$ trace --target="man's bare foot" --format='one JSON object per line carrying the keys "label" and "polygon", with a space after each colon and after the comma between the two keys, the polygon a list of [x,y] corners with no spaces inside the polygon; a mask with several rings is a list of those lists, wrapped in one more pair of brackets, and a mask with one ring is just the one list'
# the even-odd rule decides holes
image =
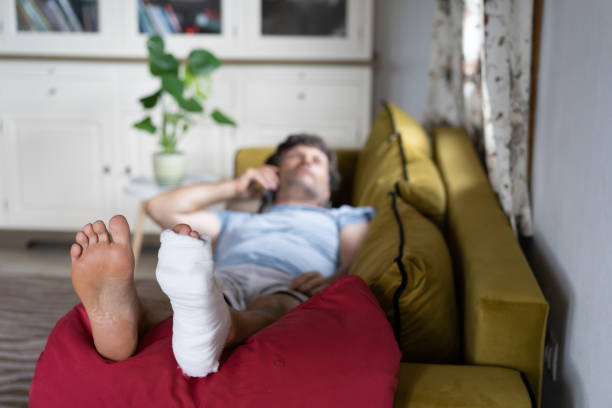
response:
{"label": "man's bare foot", "polygon": [[138,329],[141,318],[142,310],[136,291],[133,277],[134,267],[134,258],[130,243],[130,233],[128,223],[122,215],[115,215],[109,222],[110,235],[102,221],[97,221],[92,224],[88,224],[76,234],[76,243],[72,245],[70,252],[72,263],[71,275],[74,289],[83,303],[91,324],[96,349],[103,357],[116,361],[124,360],[132,355],[136,349],[138,341]]}

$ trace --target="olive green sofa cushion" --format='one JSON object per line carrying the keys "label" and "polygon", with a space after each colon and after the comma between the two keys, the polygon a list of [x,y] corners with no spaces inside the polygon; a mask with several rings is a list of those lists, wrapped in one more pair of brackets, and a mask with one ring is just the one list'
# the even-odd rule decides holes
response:
{"label": "olive green sofa cushion", "polygon": [[400,408],[532,408],[531,401],[519,372],[515,370],[497,367],[475,366],[401,363],[394,406]]}
{"label": "olive green sofa cushion", "polygon": [[402,361],[447,363],[459,361],[460,356],[460,342],[451,259],[443,237],[438,228],[411,205],[404,202],[394,192],[386,196],[371,224],[364,241],[348,273],[362,277],[372,290],[392,325],[402,353]]}
{"label": "olive green sofa cushion", "polygon": [[446,208],[446,194],[440,175],[431,157],[430,140],[420,124],[409,115],[391,103],[387,103],[376,117],[367,141],[358,158],[353,191],[353,204],[358,206],[369,205],[377,208],[384,207],[387,192],[396,189],[400,197],[440,225],[443,220]]}

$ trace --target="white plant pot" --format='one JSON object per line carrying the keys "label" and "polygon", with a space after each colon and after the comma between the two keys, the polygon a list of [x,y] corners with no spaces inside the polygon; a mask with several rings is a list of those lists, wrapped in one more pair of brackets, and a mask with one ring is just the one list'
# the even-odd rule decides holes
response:
{"label": "white plant pot", "polygon": [[185,154],[180,152],[174,153],[170,153],[158,152],[153,155],[153,166],[155,178],[158,185],[163,186],[178,186],[185,179],[186,173],[187,162]]}

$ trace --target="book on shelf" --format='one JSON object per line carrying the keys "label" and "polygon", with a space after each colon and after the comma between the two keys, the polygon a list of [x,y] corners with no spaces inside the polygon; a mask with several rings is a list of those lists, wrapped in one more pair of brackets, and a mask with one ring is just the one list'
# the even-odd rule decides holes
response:
{"label": "book on shelf", "polygon": [[58,4],[66,17],[67,21],[71,28],[71,31],[84,31],[82,26],[71,5],[69,0],[57,0]]}
{"label": "book on shelf", "polygon": [[138,2],[138,15],[140,31],[147,34],[154,34],[154,29],[146,14],[143,2],[140,0]]}
{"label": "book on shelf", "polygon": [[160,6],[156,6],[156,12],[161,18],[163,20],[166,27],[169,33],[175,33],[177,32],[174,27],[165,9]]}
{"label": "book on shelf", "polygon": [[50,31],[52,28],[51,24],[49,23],[33,0],[18,0],[20,3],[24,11],[32,22],[33,23],[32,27],[37,31]]}
{"label": "book on shelf", "polygon": [[18,23],[18,30],[22,31],[35,30],[35,25],[33,21],[26,12],[21,2],[18,0],[16,3]]}
{"label": "book on shelf", "polygon": [[55,31],[70,31],[70,27],[67,22],[63,14],[54,0],[47,0],[41,3],[42,12],[44,12]]}
{"label": "book on shelf", "polygon": [[161,35],[168,33],[168,29],[162,17],[157,14],[156,7],[159,6],[147,5],[146,4],[145,8],[147,16],[153,27],[154,32]]}
{"label": "book on shelf", "polygon": [[173,32],[177,33],[181,33],[182,29],[179,21],[177,15],[176,15],[172,6],[169,2],[164,6],[163,10],[167,17],[173,30]]}

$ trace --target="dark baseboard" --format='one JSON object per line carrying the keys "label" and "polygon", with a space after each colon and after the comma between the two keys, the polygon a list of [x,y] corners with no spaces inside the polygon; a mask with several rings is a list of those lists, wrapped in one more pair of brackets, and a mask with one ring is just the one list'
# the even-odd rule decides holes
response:
{"label": "dark baseboard", "polygon": [[[23,249],[35,247],[55,247],[60,248],[64,247],[69,248],[74,241],[75,232],[71,231],[54,231],[32,230],[16,230],[0,229],[0,248],[9,249]],[[159,234],[145,234],[143,238],[143,251],[156,250],[159,248]]]}

